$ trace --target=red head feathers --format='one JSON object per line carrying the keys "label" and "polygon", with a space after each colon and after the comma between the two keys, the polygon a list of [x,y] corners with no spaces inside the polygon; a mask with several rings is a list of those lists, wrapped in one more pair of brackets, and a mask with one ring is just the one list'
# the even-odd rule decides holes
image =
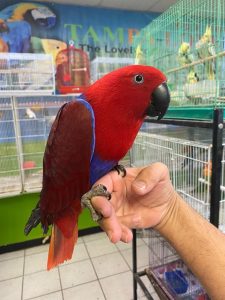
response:
{"label": "red head feathers", "polygon": [[[124,156],[131,146],[136,135],[146,115],[163,117],[169,105],[169,92],[165,83],[166,79],[165,75],[157,69],[151,66],[135,65],[130,65],[116,70],[106,75],[89,87],[85,93],[85,98],[91,105],[94,111],[96,122],[96,150],[107,160],[109,155],[116,160],[121,159],[120,155]],[[114,145],[111,147],[112,141]],[[105,144],[109,144],[107,148]],[[103,139],[105,142],[101,143]]]}

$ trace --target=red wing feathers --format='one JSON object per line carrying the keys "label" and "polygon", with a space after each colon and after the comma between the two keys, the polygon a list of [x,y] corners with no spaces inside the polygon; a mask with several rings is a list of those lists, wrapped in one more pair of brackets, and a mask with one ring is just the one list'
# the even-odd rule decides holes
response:
{"label": "red wing feathers", "polygon": [[81,211],[80,197],[89,189],[90,173],[90,161],[92,150],[91,148],[93,144],[92,114],[82,100],[70,102],[64,105],[60,110],[52,127],[45,150],[43,166],[43,186],[40,199],[41,217],[42,223],[46,225],[53,223],[52,232],[47,265],[48,270],[65,261],[71,259],[74,247],[78,237],[78,217]]}
{"label": "red wing feathers", "polygon": [[90,163],[92,139],[92,119],[91,114],[87,107],[83,104],[83,101],[73,101],[64,105],[59,112],[54,123],[53,124],[45,150],[43,168],[43,186],[41,194],[40,205],[42,213],[42,220],[46,225],[47,219],[54,223],[60,216],[65,215],[67,210],[69,210],[69,214],[74,214],[74,210],[78,209],[78,204],[82,195],[89,189]]}

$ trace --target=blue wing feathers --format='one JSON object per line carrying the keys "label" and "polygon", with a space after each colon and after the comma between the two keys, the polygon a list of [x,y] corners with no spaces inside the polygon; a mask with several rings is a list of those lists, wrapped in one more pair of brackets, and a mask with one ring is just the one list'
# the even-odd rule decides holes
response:
{"label": "blue wing feathers", "polygon": [[91,106],[85,99],[84,95],[83,94],[81,95],[77,98],[77,101],[81,102],[89,111],[91,115],[92,125],[92,136],[93,138],[92,137],[91,153],[91,161],[94,153],[95,145],[95,118],[93,110]]}
{"label": "blue wing feathers", "polygon": [[95,150],[95,118],[93,110],[91,106],[85,99],[84,95],[80,95],[82,96],[79,96],[78,101],[82,101],[83,103],[90,112],[92,116],[92,117],[93,139],[92,144],[91,167],[90,165],[90,182],[92,186],[99,178],[100,178],[110,171],[117,163],[116,161],[110,161],[102,160],[99,156],[94,150]]}

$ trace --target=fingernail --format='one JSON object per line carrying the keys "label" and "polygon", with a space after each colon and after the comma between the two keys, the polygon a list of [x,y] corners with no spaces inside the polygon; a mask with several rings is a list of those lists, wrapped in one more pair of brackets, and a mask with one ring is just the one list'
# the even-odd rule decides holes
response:
{"label": "fingernail", "polygon": [[129,243],[129,240],[128,236],[126,236],[125,241],[125,243]]}
{"label": "fingernail", "polygon": [[146,183],[143,181],[134,181],[133,184],[134,185],[139,189],[144,190],[146,187]]}

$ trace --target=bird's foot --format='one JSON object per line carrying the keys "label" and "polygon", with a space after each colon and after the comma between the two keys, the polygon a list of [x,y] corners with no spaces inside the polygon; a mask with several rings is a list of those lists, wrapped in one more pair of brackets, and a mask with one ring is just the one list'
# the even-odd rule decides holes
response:
{"label": "bird's foot", "polygon": [[91,199],[96,196],[101,196],[106,197],[109,201],[111,198],[111,193],[108,192],[106,187],[104,185],[100,184],[99,185],[93,186],[90,191],[89,191],[82,196],[81,201],[82,207],[86,207],[90,210],[91,214],[93,220],[97,222],[101,220],[102,219],[102,215],[96,211],[92,205]]}
{"label": "bird's foot", "polygon": [[126,171],[125,167],[122,165],[116,165],[115,168],[114,166],[112,170],[114,170],[118,172],[118,175],[123,174],[120,176],[125,177],[127,172]]}
{"label": "bird's foot", "polygon": [[29,234],[31,230],[37,226],[40,222],[41,218],[40,217],[40,207],[37,205],[35,209],[33,209],[31,214],[25,226],[24,230],[24,234],[27,235]]}

